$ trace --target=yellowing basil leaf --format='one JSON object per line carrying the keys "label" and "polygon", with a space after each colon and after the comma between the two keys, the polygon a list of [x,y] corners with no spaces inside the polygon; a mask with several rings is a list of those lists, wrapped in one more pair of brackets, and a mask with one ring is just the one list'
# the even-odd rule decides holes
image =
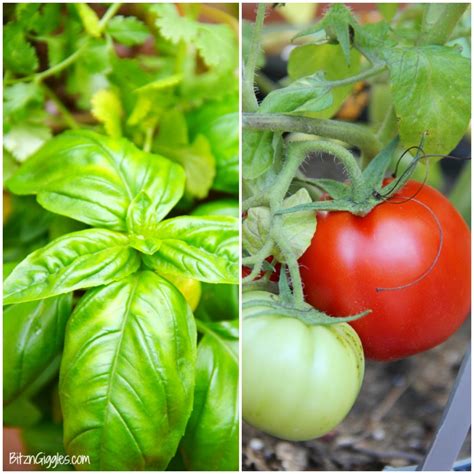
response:
{"label": "yellowing basil leaf", "polygon": [[64,439],[66,450],[70,456],[87,453],[91,458],[87,468],[93,470],[164,470],[175,453],[192,409],[195,372],[196,344],[196,329],[191,311],[184,298],[173,285],[152,272],[141,272],[120,281],[88,292],[75,309],[67,325],[65,345],[60,375],[60,396],[64,419]]}
{"label": "yellowing basil leaf", "polygon": [[94,94],[92,101],[92,106],[91,113],[103,124],[106,131],[109,136],[116,138],[122,136],[121,125],[121,118],[123,115],[123,111],[119,96],[112,90],[103,89]]}
{"label": "yellowing basil leaf", "polygon": [[4,283],[4,304],[18,303],[36,300],[70,292],[77,289],[98,286],[118,280],[136,271],[140,265],[140,259],[135,250],[129,247],[129,240],[126,235],[102,229],[89,229],[68,234],[53,241],[44,247],[33,252],[27,257],[13,270]]}

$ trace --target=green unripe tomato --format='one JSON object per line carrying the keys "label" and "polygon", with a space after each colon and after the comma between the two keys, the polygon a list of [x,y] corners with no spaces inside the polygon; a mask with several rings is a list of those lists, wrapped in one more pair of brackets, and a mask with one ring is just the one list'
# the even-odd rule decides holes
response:
{"label": "green unripe tomato", "polygon": [[[346,322],[332,325],[308,325],[294,317],[290,317],[261,305],[256,304],[243,308],[243,333],[242,350],[243,370],[242,389],[243,416],[246,421],[258,429],[280,438],[295,441],[309,440],[326,434],[341,422],[352,408],[360,389],[364,372],[364,359],[362,345],[355,331]],[[244,305],[252,300],[275,299],[275,295],[261,291],[244,292],[243,299]],[[251,316],[257,313],[264,313],[257,316]]]}

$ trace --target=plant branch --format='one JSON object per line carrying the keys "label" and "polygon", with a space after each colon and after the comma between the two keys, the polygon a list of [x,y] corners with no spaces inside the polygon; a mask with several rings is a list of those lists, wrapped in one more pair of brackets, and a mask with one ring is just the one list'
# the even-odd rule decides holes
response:
{"label": "plant branch", "polygon": [[425,6],[425,13],[424,13],[420,36],[418,40],[418,45],[426,45],[433,44],[442,45],[446,43],[450,37],[457,23],[465,11],[469,4],[467,3],[451,3],[447,4],[427,3]]}
{"label": "plant branch", "polygon": [[252,113],[258,109],[258,103],[255,94],[254,88],[255,72],[257,65],[258,54],[261,46],[261,35],[265,16],[266,4],[262,3],[258,5],[256,19],[254,26],[249,55],[246,63],[244,67],[243,90],[243,109]]}
{"label": "plant branch", "polygon": [[244,127],[257,130],[264,130],[305,133],[340,140],[344,142],[357,147],[370,159],[374,157],[381,149],[381,144],[373,132],[363,126],[341,121],[312,118],[279,114],[266,114],[244,113],[242,122]]}
{"label": "plant branch", "polygon": [[60,99],[46,84],[42,83],[41,87],[42,87],[45,93],[53,102],[57,108],[63,116],[65,123],[72,129],[76,129],[80,128],[79,124],[74,117]]}
{"label": "plant branch", "polygon": [[335,87],[339,87],[356,83],[362,81],[379,74],[383,72],[387,69],[387,65],[384,63],[379,63],[360,73],[356,75],[346,78],[338,80],[329,81],[325,84],[333,88]]}

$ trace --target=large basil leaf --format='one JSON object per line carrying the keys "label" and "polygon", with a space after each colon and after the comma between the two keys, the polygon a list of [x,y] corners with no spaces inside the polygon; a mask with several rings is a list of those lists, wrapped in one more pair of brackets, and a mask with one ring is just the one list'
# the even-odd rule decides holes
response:
{"label": "large basil leaf", "polygon": [[[225,326],[219,327],[219,332],[215,331],[209,326],[206,334],[199,344],[196,371],[196,384],[193,411],[188,423],[185,434],[180,447],[184,462],[188,470],[224,471],[239,470],[239,424],[238,401],[238,342],[233,331],[227,331]],[[232,326],[238,331],[238,322],[234,321]]]}
{"label": "large basil leaf", "polygon": [[195,372],[196,334],[194,319],[185,299],[175,287],[152,272],[144,271],[109,285],[89,291],[78,304],[67,325],[65,346],[60,375],[60,395],[64,418],[64,442],[69,455],[90,454],[90,465],[80,466],[91,470],[163,470],[176,452],[192,408]]}
{"label": "large basil leaf", "polygon": [[184,216],[166,220],[159,224],[156,231],[157,239],[155,243],[156,253],[144,256],[143,259],[146,265],[160,273],[185,276],[211,283],[238,283],[239,271],[239,235],[237,219],[230,217],[203,217]]}
{"label": "large basil leaf", "polygon": [[18,303],[37,300],[69,292],[77,289],[97,286],[118,280],[136,271],[141,263],[138,253],[133,249],[129,247],[129,241],[126,235],[103,229],[87,229],[58,238],[46,246],[33,252],[16,267],[4,282],[4,304]]}
{"label": "large basil leaf", "polygon": [[198,306],[194,312],[196,317],[204,321],[217,321],[238,319],[239,313],[239,285],[215,284],[202,283],[201,297]]}
{"label": "large basil leaf", "polygon": [[12,305],[5,309],[3,316],[3,342],[4,370],[3,399],[4,404],[8,404],[19,397],[32,395],[53,377],[59,368],[64,339],[64,334],[66,323],[72,308],[72,293],[67,294],[43,300]]}
{"label": "large basil leaf", "polygon": [[17,194],[37,194],[37,200],[42,206],[51,211],[86,223],[93,226],[122,231],[127,230],[126,221],[128,207],[142,191],[152,198],[147,213],[157,221],[165,217],[183,195],[185,177],[182,167],[160,156],[143,152],[125,139],[113,139],[86,130],[66,132],[51,140],[24,164],[14,176],[7,181],[8,189]]}

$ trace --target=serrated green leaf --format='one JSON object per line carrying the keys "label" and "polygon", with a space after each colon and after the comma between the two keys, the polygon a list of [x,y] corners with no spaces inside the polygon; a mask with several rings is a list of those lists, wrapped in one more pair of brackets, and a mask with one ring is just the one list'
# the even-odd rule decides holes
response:
{"label": "serrated green leaf", "polygon": [[5,69],[10,70],[14,73],[26,75],[36,71],[39,65],[38,58],[35,50],[31,44],[26,40],[24,31],[19,23],[8,23],[3,30],[3,58]]}
{"label": "serrated green leaf", "polygon": [[22,162],[26,160],[41,148],[52,137],[51,130],[47,126],[39,124],[24,122],[18,124],[11,127],[8,133],[5,134],[4,139],[4,146],[18,161]]}
{"label": "serrated green leaf", "polygon": [[386,53],[391,79],[393,99],[397,116],[399,120],[399,131],[402,142],[406,148],[418,144],[422,135],[426,132],[424,147],[425,153],[447,154],[456,146],[463,136],[470,120],[470,85],[470,61],[462,56],[456,49],[442,46],[421,46],[423,47],[393,49]]}
{"label": "serrated green leaf", "polygon": [[18,265],[4,282],[4,304],[18,303],[32,301],[70,292],[77,289],[97,286],[116,281],[136,271],[140,265],[140,259],[135,250],[129,247],[129,240],[126,235],[102,229],[87,229],[58,238],[44,247],[33,252]]}
{"label": "serrated green leaf", "polygon": [[321,72],[316,74],[299,79],[288,86],[280,89],[275,90],[269,93],[262,102],[258,111],[260,113],[292,113],[319,112],[332,106],[333,102],[332,91]]}
{"label": "serrated green leaf", "polygon": [[357,28],[357,22],[353,16],[351,11],[348,7],[341,3],[337,3],[331,5],[320,22],[313,26],[304,30],[295,36],[295,38],[314,34],[324,29],[330,40],[336,40],[343,52],[347,64],[350,65],[351,60],[350,56],[351,42],[351,36],[354,29]]}
{"label": "serrated green leaf", "polygon": [[112,90],[103,89],[97,92],[92,98],[92,107],[91,112],[98,120],[104,124],[104,127],[108,135],[114,138],[120,137],[122,135],[121,126],[121,118],[123,115],[123,111],[119,95]]}
{"label": "serrated green leaf", "polygon": [[156,237],[159,242],[159,249],[155,254],[143,257],[145,264],[159,273],[190,277],[202,281],[212,283],[237,283],[239,272],[239,254],[238,221],[234,218],[221,216],[217,217],[200,217],[182,216],[163,221],[157,226]]}
{"label": "serrated green leaf", "polygon": [[44,99],[43,91],[38,84],[32,82],[28,83],[19,83],[4,88],[4,106],[3,110],[4,114],[4,120],[9,119],[18,120],[27,117],[29,107],[41,104]]}
{"label": "serrated green leaf", "polygon": [[185,429],[192,407],[195,372],[196,344],[196,329],[191,311],[184,298],[174,286],[152,272],[141,272],[118,282],[88,292],[76,308],[67,326],[65,346],[60,376],[60,395],[64,418],[64,439],[67,452],[71,456],[86,453],[90,456],[90,463],[86,468],[94,470],[163,470],[174,455]]}
{"label": "serrated green leaf", "polygon": [[151,34],[145,24],[137,18],[132,16],[126,17],[119,15],[113,18],[108,22],[106,30],[112,37],[116,41],[127,46],[131,46],[144,43]]}
{"label": "serrated green leaf", "polygon": [[181,197],[184,189],[184,172],[182,167],[160,156],[143,152],[126,139],[114,139],[83,130],[66,132],[54,138],[33,157],[6,183],[11,191],[18,194],[37,194],[38,202],[45,208],[51,211],[94,226],[123,231],[127,230],[126,221],[129,205],[142,190],[153,199],[149,212],[154,215],[157,222],[167,215]]}
{"label": "serrated green leaf", "polygon": [[32,396],[47,383],[58,373],[63,345],[65,326],[72,309],[72,293],[37,301],[12,305],[5,309],[3,317],[3,325],[4,343],[3,347],[4,361],[4,373],[3,398],[4,404],[8,404],[18,397],[27,395]]}
{"label": "serrated green leaf", "polygon": [[[295,80],[321,72],[325,73],[325,78],[329,81],[342,79],[351,76],[356,75],[360,69],[360,54],[356,49],[351,49],[350,56],[351,57],[350,66],[345,63],[343,52],[338,46],[329,44],[316,45],[312,44],[308,44],[296,48],[292,50],[288,61],[288,73],[291,79]],[[320,118],[330,118],[337,112],[345,100],[351,93],[353,85],[338,87],[332,89],[333,102],[330,107],[319,112],[311,113],[311,117]]]}
{"label": "serrated green leaf", "polygon": [[[210,334],[206,334],[199,343],[196,367],[196,381],[193,410],[180,445],[180,449],[186,468],[191,471],[236,471],[239,467],[239,412],[238,381],[239,377],[238,362],[238,341],[223,339],[221,333],[214,331]],[[238,330],[238,322],[233,326]]]}

